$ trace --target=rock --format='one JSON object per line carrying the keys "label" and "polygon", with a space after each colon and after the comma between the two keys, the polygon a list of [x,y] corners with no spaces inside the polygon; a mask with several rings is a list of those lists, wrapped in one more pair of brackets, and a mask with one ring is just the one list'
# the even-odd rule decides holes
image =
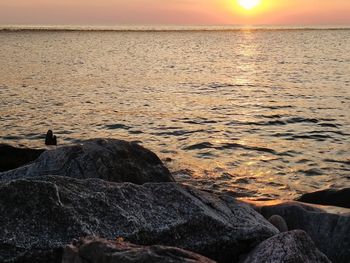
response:
{"label": "rock", "polygon": [[298,207],[301,209],[312,212],[326,212],[326,211],[317,207],[294,201],[288,201],[286,202],[280,202],[282,203],[264,205],[258,204],[259,205],[249,203],[250,206],[260,213],[262,213],[262,210],[266,211],[266,209],[270,208],[274,208],[278,207],[282,208],[293,207]]}
{"label": "rock", "polygon": [[57,140],[56,136],[53,135],[53,131],[52,130],[48,130],[48,131],[45,138],[45,144],[48,145],[57,145]]}
{"label": "rock", "polygon": [[33,161],[37,159],[45,150],[43,149],[39,149],[19,148],[15,147],[5,144],[0,144],[0,172],[8,171],[20,167]]}
{"label": "rock", "polygon": [[321,210],[303,205],[293,204],[295,203],[287,204],[283,204],[274,206],[265,206],[260,209],[261,212],[267,219],[273,215],[278,215],[284,218],[287,224],[289,230],[301,229],[308,233],[308,234],[316,244],[317,248],[325,254],[331,261],[339,263],[349,263],[350,255],[350,217],[339,215],[326,213]]}
{"label": "rock", "polygon": [[176,263],[216,263],[213,261],[200,255],[184,250],[178,248],[162,246],[142,246],[136,245],[122,241],[110,241],[94,237],[88,237],[80,240],[78,244],[74,245],[70,245],[65,248],[62,263],[121,263],[119,262],[128,263],[135,263],[139,262],[146,263],[161,263],[165,262]]}
{"label": "rock", "polygon": [[295,230],[288,232],[282,233],[272,237],[266,240],[260,244],[251,252],[249,254],[243,263],[259,263],[263,262],[294,263],[330,263],[329,259],[321,252],[317,249],[314,243],[308,235],[304,231],[300,230]]}
{"label": "rock", "polygon": [[286,232],[288,231],[288,227],[285,221],[282,217],[277,215],[272,215],[274,216],[271,216],[268,220],[271,224],[275,226],[280,232]]}
{"label": "rock", "polygon": [[298,198],[297,201],[314,204],[324,205],[337,206],[341,207],[350,208],[350,188],[344,188],[346,189],[339,190],[329,189],[305,194]]}
{"label": "rock", "polygon": [[142,184],[148,182],[173,182],[174,180],[168,169],[163,164],[157,156],[152,152],[135,143],[130,143],[122,140],[104,139],[95,139],[86,141],[81,144],[65,146],[59,147],[55,149],[45,151],[39,158],[29,165],[4,173],[0,173],[0,180],[5,180],[21,178],[27,178],[46,175],[58,175],[81,179],[92,178],[99,178],[107,181],[120,182],[131,182],[137,184]]}
{"label": "rock", "polygon": [[[262,241],[278,233],[278,230],[253,209],[229,196],[217,196],[173,183],[153,183],[141,185],[126,183],[121,184],[108,182],[98,179],[90,179],[82,180],[59,176],[46,176],[0,182],[0,262],[37,262],[38,258],[45,259],[59,253],[64,245],[69,244],[71,240],[81,237],[93,235],[113,240],[117,237],[121,237],[130,242],[141,245],[161,245],[178,247],[203,255],[220,262],[236,262],[241,254],[245,254]],[[48,262],[61,262],[58,256],[57,260]]]}

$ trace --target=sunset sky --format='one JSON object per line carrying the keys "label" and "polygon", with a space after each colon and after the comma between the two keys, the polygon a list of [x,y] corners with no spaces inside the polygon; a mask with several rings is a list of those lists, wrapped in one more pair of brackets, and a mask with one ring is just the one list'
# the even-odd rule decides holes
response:
{"label": "sunset sky", "polygon": [[201,24],[210,25],[233,24],[280,24],[303,25],[311,24],[328,25],[350,25],[350,0],[262,0],[259,6],[248,11],[238,5],[236,0],[0,0],[0,24],[5,25],[15,24],[46,25],[52,24],[57,25],[63,24],[82,25],[108,25],[131,24],[168,24],[197,25]]}

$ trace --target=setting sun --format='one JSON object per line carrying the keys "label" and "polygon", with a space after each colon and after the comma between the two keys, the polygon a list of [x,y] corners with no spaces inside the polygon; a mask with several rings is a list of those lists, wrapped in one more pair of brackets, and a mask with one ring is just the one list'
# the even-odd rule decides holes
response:
{"label": "setting sun", "polygon": [[250,10],[258,6],[261,2],[261,0],[238,0],[238,4],[242,7],[247,10]]}

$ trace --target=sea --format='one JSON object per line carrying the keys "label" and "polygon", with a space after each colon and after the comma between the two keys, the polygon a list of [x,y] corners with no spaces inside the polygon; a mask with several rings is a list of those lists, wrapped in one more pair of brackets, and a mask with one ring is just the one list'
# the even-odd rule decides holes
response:
{"label": "sea", "polygon": [[255,200],[293,199],[304,193],[329,188],[339,189],[350,186],[350,28],[328,27],[126,27],[32,27],[8,26],[0,28],[0,143],[39,148],[44,146],[44,138],[47,130],[52,129],[57,136],[59,145],[75,143],[91,138],[114,138],[137,142],[154,151],[174,174],[178,181],[209,191],[231,194],[240,198]]}

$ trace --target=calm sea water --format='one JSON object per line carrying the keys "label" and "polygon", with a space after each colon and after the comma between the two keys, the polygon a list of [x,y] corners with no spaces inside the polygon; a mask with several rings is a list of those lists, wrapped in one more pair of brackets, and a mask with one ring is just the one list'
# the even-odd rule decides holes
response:
{"label": "calm sea water", "polygon": [[330,187],[337,188],[350,187],[350,30],[257,30],[197,31],[166,31],[162,32],[36,31],[0,32],[0,142],[30,146],[43,147],[43,136],[49,128],[53,129],[62,144],[95,137],[108,137],[139,141],[146,147],[155,151],[176,175],[178,180],[210,190],[234,192],[238,196],[261,200],[278,198],[283,199],[293,198],[301,193]]}

